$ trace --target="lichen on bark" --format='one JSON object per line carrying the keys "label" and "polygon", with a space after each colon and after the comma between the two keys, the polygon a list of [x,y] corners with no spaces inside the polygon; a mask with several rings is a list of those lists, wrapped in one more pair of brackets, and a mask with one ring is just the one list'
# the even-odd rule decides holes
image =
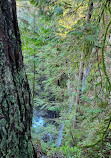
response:
{"label": "lichen on bark", "polygon": [[6,1],[2,0],[0,2],[0,158],[32,158],[37,156],[34,153],[33,147],[31,141],[31,134],[32,114],[32,110],[31,95],[27,79],[24,68],[21,47],[21,43],[16,14],[16,5],[15,0]]}

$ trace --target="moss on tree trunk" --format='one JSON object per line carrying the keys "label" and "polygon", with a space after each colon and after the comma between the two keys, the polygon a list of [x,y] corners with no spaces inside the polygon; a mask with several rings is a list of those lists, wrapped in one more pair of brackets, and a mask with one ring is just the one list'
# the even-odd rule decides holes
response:
{"label": "moss on tree trunk", "polygon": [[32,108],[30,91],[29,86],[25,72],[23,63],[23,59],[21,49],[21,43],[16,14],[16,5],[15,0],[0,0],[0,158],[31,158],[35,157],[35,156],[31,140],[31,134],[32,112]]}

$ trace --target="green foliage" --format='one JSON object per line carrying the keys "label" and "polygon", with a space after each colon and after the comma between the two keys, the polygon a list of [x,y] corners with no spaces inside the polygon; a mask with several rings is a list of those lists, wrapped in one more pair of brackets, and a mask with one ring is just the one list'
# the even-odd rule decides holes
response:
{"label": "green foliage", "polygon": [[[84,0],[76,1],[63,1],[31,0],[32,6],[31,4],[25,5],[29,11],[23,9],[19,20],[19,24],[21,32],[22,42],[22,48],[24,55],[24,60],[27,73],[32,93],[33,93],[33,86],[35,86],[34,93],[35,93],[34,102],[34,106],[47,111],[54,111],[59,115],[51,120],[48,117],[45,121],[49,124],[45,127],[38,127],[41,133],[36,135],[36,130],[32,128],[32,137],[38,140],[43,138],[43,136],[49,133],[53,135],[54,141],[45,143],[42,139],[41,141],[43,151],[50,157],[58,154],[68,158],[83,158],[93,157],[98,158],[103,156],[107,158],[110,148],[109,127],[108,126],[110,118],[110,80],[111,76],[106,63],[110,61],[110,53],[108,53],[106,48],[109,44],[106,39],[110,23],[108,24],[104,35],[104,39],[101,38],[101,34],[104,33],[104,25],[102,19],[103,14],[110,12],[110,2],[102,0],[100,1],[93,0],[94,6],[91,18],[89,24],[87,21],[88,8],[91,1]],[[60,128],[63,123],[65,124],[62,135],[63,137],[62,142],[59,149],[56,148],[58,135]],[[82,6],[88,6],[81,12],[85,15],[81,19],[77,21],[78,10]],[[67,21],[70,25],[70,20],[72,21],[77,20],[76,24],[67,27],[60,25],[60,18],[62,22]],[[81,72],[83,73],[85,80],[79,78]],[[87,69],[91,63],[91,67],[87,75]],[[77,98],[79,98],[79,105],[77,102]],[[91,50],[95,48],[95,53]],[[83,63],[83,67],[81,69],[81,63]],[[54,125],[51,121],[55,121]],[[102,39],[104,44],[102,46]],[[101,49],[102,51],[102,57],[101,56]],[[102,65],[100,61],[102,59]]]}
{"label": "green foliage", "polygon": [[69,143],[67,143],[62,147],[59,149],[63,152],[66,157],[71,158],[81,158],[81,150],[79,148],[75,147],[70,147]]}

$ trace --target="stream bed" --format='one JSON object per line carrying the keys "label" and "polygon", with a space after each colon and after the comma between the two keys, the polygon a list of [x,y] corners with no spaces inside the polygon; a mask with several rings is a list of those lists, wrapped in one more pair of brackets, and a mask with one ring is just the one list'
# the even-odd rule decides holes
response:
{"label": "stream bed", "polygon": [[57,115],[55,111],[47,111],[42,109],[42,110],[39,108],[34,108],[33,112],[32,127],[32,132],[35,136],[35,138],[37,134],[37,138],[38,138],[46,143],[48,143],[50,146],[52,143],[56,143],[57,135],[58,131],[57,130],[57,125],[54,120],[55,117],[57,117]]}

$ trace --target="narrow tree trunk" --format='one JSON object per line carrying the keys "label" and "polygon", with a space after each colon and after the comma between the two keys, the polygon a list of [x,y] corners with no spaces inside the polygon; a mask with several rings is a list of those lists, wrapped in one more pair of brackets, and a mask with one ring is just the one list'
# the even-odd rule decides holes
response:
{"label": "narrow tree trunk", "polygon": [[21,48],[21,44],[18,26],[16,12],[16,5],[15,0],[0,0],[0,158],[31,158],[35,157],[31,141],[31,135],[32,113],[32,108],[30,92],[28,83],[24,68],[22,55]]}
{"label": "narrow tree trunk", "polygon": [[81,97],[82,93],[82,84],[84,72],[83,67],[84,69],[84,62],[82,61],[83,57],[83,52],[81,55],[81,59],[80,63],[79,72],[78,80],[79,82],[77,91],[76,102],[74,112],[74,123],[73,124],[75,128],[77,125],[77,113],[80,102]]}
{"label": "narrow tree trunk", "polygon": [[[36,73],[35,60],[36,56],[35,58],[35,44],[34,46],[33,49],[34,47],[33,52],[34,52],[33,57],[34,58],[33,65],[33,104],[34,104],[35,90],[35,77]],[[33,24],[34,32],[33,32],[35,35],[35,13],[36,11],[34,7],[34,19]]]}
{"label": "narrow tree trunk", "polygon": [[[82,93],[82,83],[84,75],[84,70],[83,70],[85,63],[82,61],[83,57],[83,52],[81,55],[81,58],[79,70],[79,79],[78,77],[79,83],[79,90],[78,88],[77,93],[78,95],[76,97],[76,103],[74,117],[74,126],[76,126],[77,122],[77,114],[78,106],[79,106]],[[91,0],[89,6],[88,10],[87,23],[90,23],[91,18],[93,9],[93,4],[92,0]]]}
{"label": "narrow tree trunk", "polygon": [[79,84],[78,86],[80,87],[77,89],[77,94],[78,94],[76,98],[76,104],[79,105],[80,101],[82,88],[82,84],[84,72],[83,67],[84,69],[84,62],[82,61],[83,59],[83,55],[82,53],[81,58],[79,70],[79,78],[78,76]]}

